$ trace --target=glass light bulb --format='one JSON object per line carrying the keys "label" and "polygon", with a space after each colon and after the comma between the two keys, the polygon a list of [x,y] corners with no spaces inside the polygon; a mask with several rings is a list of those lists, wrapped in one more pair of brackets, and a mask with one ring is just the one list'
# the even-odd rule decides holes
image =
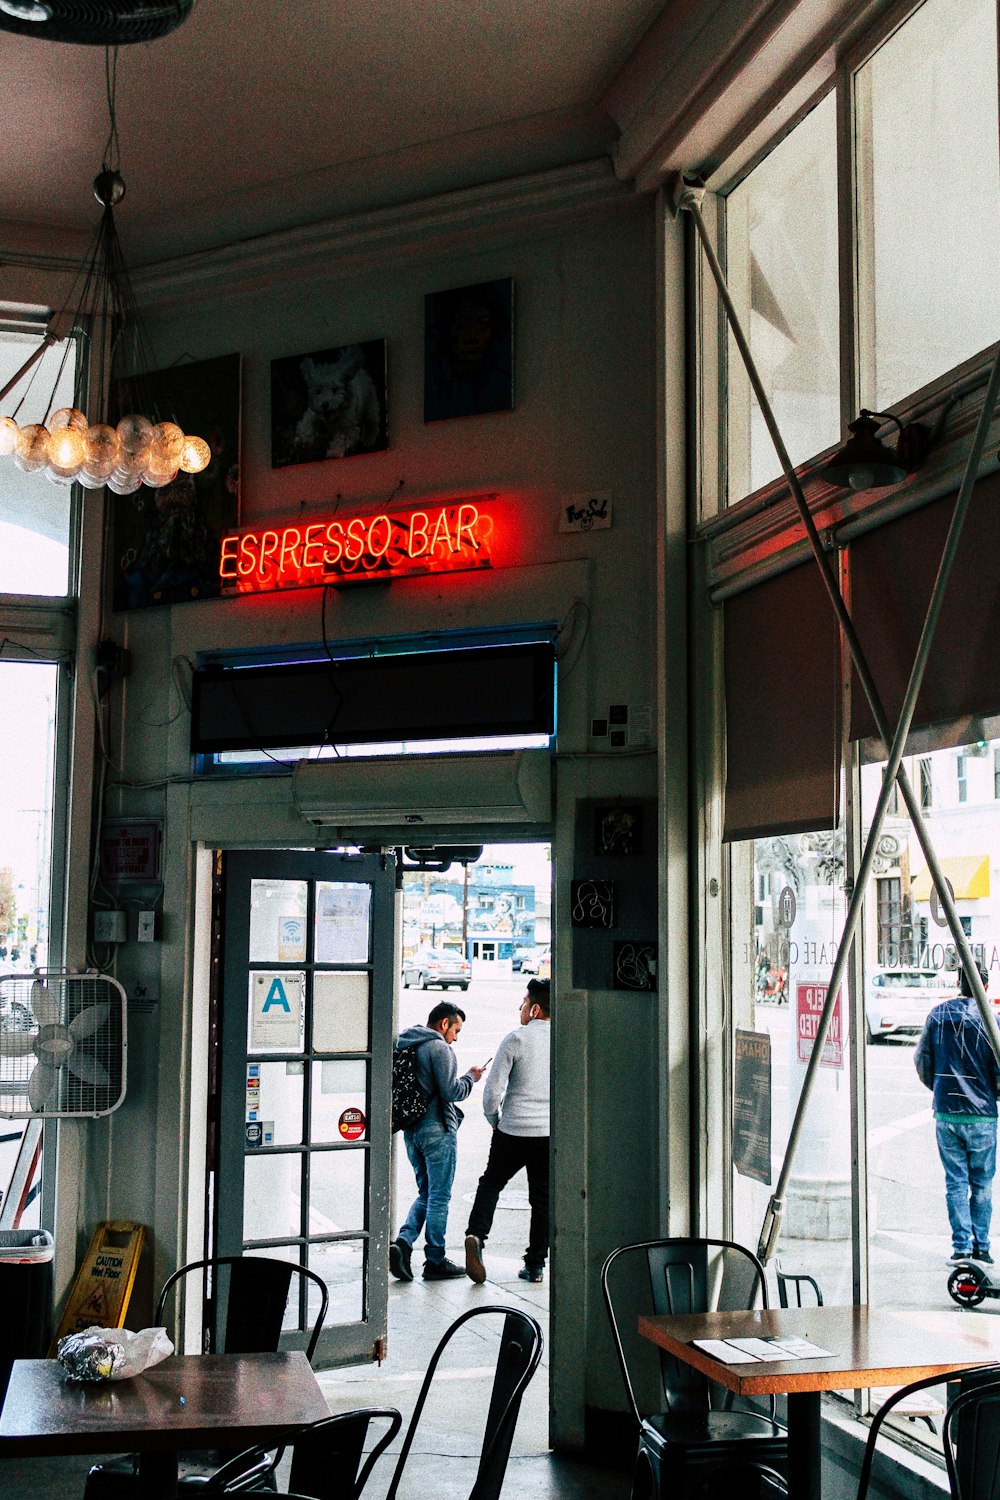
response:
{"label": "glass light bulb", "polygon": [[84,437],[80,430],[66,426],[52,432],[50,437],[48,461],[51,468],[60,475],[73,477],[84,464]]}
{"label": "glass light bulb", "polygon": [[851,489],[855,491],[863,491],[874,486],[876,476],[872,467],[867,465],[857,465],[851,469],[848,482]]}
{"label": "glass light bulb", "polygon": [[19,430],[14,455],[14,462],[25,472],[37,472],[47,464],[50,438],[48,430],[42,424],[29,424]]}
{"label": "glass light bulb", "polygon": [[140,488],[142,481],[140,476],[120,475],[120,471],[117,471],[107,479],[107,486],[114,494],[125,495],[133,493]]}
{"label": "glass light bulb", "polygon": [[86,469],[91,475],[105,479],[113,472],[119,461],[121,450],[121,443],[116,430],[105,424],[96,424],[88,429],[83,439],[84,463]]}
{"label": "glass light bulb", "polygon": [[110,476],[93,474],[85,467],[79,473],[77,477],[78,482],[84,487],[88,489],[97,489],[102,487],[107,483]]}
{"label": "glass light bulb", "polygon": [[85,413],[75,408],[61,408],[52,414],[47,425],[51,434],[66,429],[85,433],[89,424]]}
{"label": "glass light bulb", "polygon": [[47,464],[44,470],[45,476],[51,484],[59,486],[68,486],[72,484],[76,476],[79,471],[67,472],[63,470],[53,468]]}
{"label": "glass light bulb", "polygon": [[0,456],[7,456],[13,453],[16,447],[18,432],[17,422],[11,417],[0,417]]}
{"label": "glass light bulb", "polygon": [[160,472],[178,466],[185,447],[185,436],[182,429],[177,424],[170,422],[162,422],[153,428],[150,446],[150,466]]}
{"label": "glass light bulb", "polygon": [[121,441],[116,429],[106,424],[94,424],[88,428],[84,438],[84,450],[88,462],[95,459],[103,461],[110,456],[116,459],[121,449]]}
{"label": "glass light bulb", "polygon": [[117,432],[124,452],[137,453],[149,447],[153,429],[152,425],[146,417],[139,414],[130,414],[123,417],[117,425]]}
{"label": "glass light bulb", "polygon": [[173,483],[177,476],[179,470],[175,467],[169,470],[147,469],[142,477],[143,483],[152,488],[161,488]]}
{"label": "glass light bulb", "polygon": [[186,435],[183,451],[179,466],[183,471],[192,474],[202,472],[208,465],[211,458],[211,450],[208,443],[202,438],[192,435]]}

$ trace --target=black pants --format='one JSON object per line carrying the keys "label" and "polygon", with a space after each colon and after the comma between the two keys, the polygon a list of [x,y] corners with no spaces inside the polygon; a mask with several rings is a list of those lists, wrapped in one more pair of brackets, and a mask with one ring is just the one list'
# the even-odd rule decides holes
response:
{"label": "black pants", "polygon": [[530,1209],[529,1243],[525,1251],[525,1263],[536,1270],[544,1267],[549,1247],[549,1138],[510,1135],[494,1128],[486,1169],[479,1182],[471,1212],[467,1232],[485,1242],[490,1232],[500,1193],[520,1169],[526,1168]]}

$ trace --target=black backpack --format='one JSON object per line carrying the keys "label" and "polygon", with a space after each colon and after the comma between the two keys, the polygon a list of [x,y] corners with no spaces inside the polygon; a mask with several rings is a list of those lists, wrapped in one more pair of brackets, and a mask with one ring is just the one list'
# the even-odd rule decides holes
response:
{"label": "black backpack", "polygon": [[391,1093],[391,1128],[393,1132],[403,1129],[412,1129],[420,1122],[427,1110],[431,1097],[418,1081],[416,1067],[416,1052],[426,1043],[422,1041],[406,1048],[395,1047],[392,1058]]}

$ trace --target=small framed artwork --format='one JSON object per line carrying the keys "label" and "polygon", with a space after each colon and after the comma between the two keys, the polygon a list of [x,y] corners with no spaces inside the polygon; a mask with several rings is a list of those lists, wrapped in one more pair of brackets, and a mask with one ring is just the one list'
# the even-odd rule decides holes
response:
{"label": "small framed artwork", "polygon": [[615,942],[613,956],[613,977],[612,988],[619,990],[652,991],[656,989],[657,951],[655,942],[628,940]]}
{"label": "small framed artwork", "polygon": [[513,409],[513,282],[508,278],[425,295],[425,345],[424,418],[425,422]]}
{"label": "small framed artwork", "polygon": [[571,924],[573,928],[596,929],[608,929],[614,927],[614,882],[610,880],[583,879],[571,881]]}
{"label": "small framed artwork", "polygon": [[642,809],[637,806],[623,806],[615,807],[599,806],[595,813],[595,856],[633,856],[641,851],[642,820]]}
{"label": "small framed artwork", "polygon": [[272,469],[383,450],[388,446],[386,364],[386,342],[377,339],[271,361],[271,429]]}

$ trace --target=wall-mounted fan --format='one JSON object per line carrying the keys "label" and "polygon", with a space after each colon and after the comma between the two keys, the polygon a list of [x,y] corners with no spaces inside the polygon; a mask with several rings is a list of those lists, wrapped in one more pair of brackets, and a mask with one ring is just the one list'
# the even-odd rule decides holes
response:
{"label": "wall-mounted fan", "polygon": [[27,1118],[38,1116],[103,1116],[116,1110],[125,1098],[127,1034],[125,991],[116,980],[100,973],[36,972],[32,975],[0,975],[0,1117]]}

